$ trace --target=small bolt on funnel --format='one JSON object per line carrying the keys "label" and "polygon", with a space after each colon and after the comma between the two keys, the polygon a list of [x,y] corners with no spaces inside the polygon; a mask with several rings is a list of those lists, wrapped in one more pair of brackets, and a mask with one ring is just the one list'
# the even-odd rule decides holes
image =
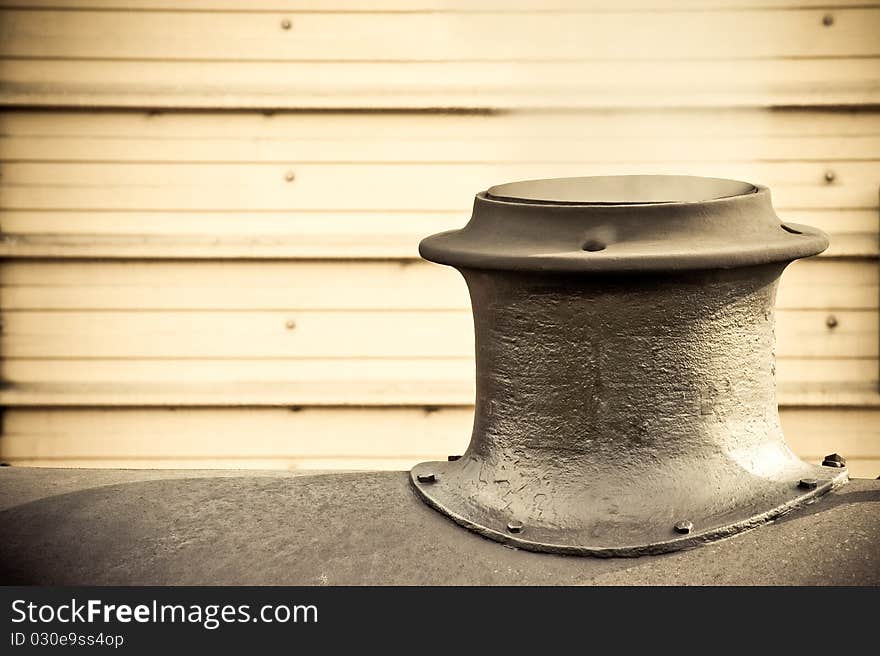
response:
{"label": "small bolt on funnel", "polygon": [[474,318],[476,355],[476,409],[470,446],[460,458],[418,464],[411,472],[412,485],[423,500],[458,523],[482,535],[523,549],[600,556],[635,556],[687,548],[757,526],[823,494],[848,480],[844,461],[836,455],[833,466],[815,466],[799,460],[784,442],[775,398],[774,303],[778,278],[791,261],[820,253],[829,245],[825,233],[807,226],[781,223],[773,209],[768,188],[737,181],[683,176],[618,176],[537,180],[498,185],[476,196],[472,218],[464,228],[427,237],[419,246],[423,258],[459,269],[468,285]]}

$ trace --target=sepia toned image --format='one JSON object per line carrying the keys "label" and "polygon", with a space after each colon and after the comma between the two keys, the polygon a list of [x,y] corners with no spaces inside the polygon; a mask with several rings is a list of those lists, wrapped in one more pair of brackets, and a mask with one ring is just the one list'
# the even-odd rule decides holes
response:
{"label": "sepia toned image", "polygon": [[0,583],[9,586],[878,586],[880,577],[880,2],[808,0],[0,0],[0,406]]}

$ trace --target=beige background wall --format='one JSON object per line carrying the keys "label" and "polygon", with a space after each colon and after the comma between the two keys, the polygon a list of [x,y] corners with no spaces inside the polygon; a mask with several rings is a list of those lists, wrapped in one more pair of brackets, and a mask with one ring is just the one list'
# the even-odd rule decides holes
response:
{"label": "beige background wall", "polygon": [[408,467],[415,461],[460,452],[468,441],[473,391],[472,336],[466,289],[455,272],[416,259],[419,237],[465,223],[474,193],[494,183],[521,178],[635,172],[695,174],[738,178],[770,185],[780,217],[821,227],[833,236],[828,254],[790,266],[780,288],[777,338],[779,398],[788,439],[802,456],[814,460],[835,449],[848,456],[857,476],[880,475],[880,395],[878,391],[878,191],[880,175],[880,4],[829,0],[472,0],[191,0],[0,0],[0,254],[2,460],[13,465],[164,467]]}

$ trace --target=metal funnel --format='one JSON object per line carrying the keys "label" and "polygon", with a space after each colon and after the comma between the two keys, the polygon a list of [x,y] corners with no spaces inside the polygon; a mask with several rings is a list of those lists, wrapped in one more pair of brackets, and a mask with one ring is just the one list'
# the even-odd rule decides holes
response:
{"label": "metal funnel", "polygon": [[633,556],[686,548],[756,526],[821,495],[847,480],[847,470],[836,463],[818,467],[801,461],[787,447],[780,426],[775,396],[774,301],[779,276],[790,261],[822,252],[829,244],[823,232],[806,226],[782,224],[774,212],[767,188],[737,181],[675,176],[622,176],[530,181],[497,186],[477,195],[472,218],[464,228],[428,237],[419,246],[423,258],[456,267],[465,278],[471,295],[476,341],[476,411],[470,446],[458,460],[417,464],[410,476],[420,498],[456,522],[487,537],[524,549],[602,556]]}

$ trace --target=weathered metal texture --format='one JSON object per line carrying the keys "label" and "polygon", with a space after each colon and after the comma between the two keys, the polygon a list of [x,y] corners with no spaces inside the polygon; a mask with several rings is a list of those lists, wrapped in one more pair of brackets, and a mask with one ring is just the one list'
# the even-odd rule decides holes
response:
{"label": "weathered metal texture", "polygon": [[733,181],[641,176],[634,178],[592,178],[503,185],[477,197],[472,221],[463,229],[427,238],[420,247],[424,257],[459,268],[471,293],[476,339],[476,414],[471,443],[462,458],[421,464],[411,471],[412,484],[425,501],[460,524],[487,537],[526,549],[603,556],[634,556],[689,547],[756,526],[846,482],[845,467],[810,465],[799,460],[784,443],[775,398],[773,307],[778,278],[790,260],[823,251],[828,241],[820,231],[803,226],[783,226],[773,211],[767,189]]}
{"label": "weathered metal texture", "polygon": [[880,481],[856,480],[803,509],[739,535],[701,548],[636,559],[586,559],[506,548],[459,527],[417,499],[406,472],[369,472],[310,475],[286,472],[31,469],[0,467],[0,584],[89,585],[581,585],[599,584],[880,585]]}

